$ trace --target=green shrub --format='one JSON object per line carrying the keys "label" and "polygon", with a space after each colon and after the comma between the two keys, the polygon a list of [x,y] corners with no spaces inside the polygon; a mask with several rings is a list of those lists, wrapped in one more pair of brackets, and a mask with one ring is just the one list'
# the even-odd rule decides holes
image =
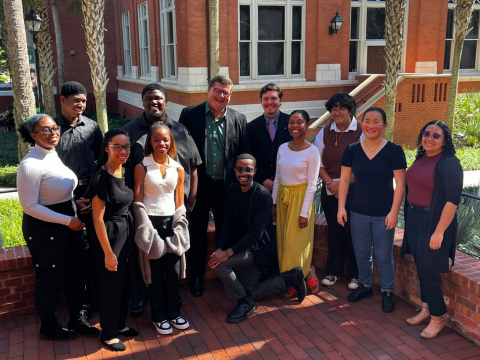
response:
{"label": "green shrub", "polygon": [[465,92],[458,95],[455,110],[455,130],[453,135],[455,146],[469,146],[480,147],[480,93],[476,92]]}
{"label": "green shrub", "polygon": [[11,131],[9,132],[0,132],[0,142],[1,146],[0,151],[0,167],[8,165],[19,165],[18,156],[18,137],[16,131]]}
{"label": "green shrub", "polygon": [[[464,171],[480,170],[480,148],[465,147],[461,148],[456,148],[456,155],[460,162]],[[407,168],[410,167],[414,160],[415,160],[416,150],[403,149],[405,153],[407,161]]]}
{"label": "green shrub", "polygon": [[25,244],[22,232],[22,223],[23,213],[18,198],[4,198],[0,200],[0,247],[4,248],[7,247]]}

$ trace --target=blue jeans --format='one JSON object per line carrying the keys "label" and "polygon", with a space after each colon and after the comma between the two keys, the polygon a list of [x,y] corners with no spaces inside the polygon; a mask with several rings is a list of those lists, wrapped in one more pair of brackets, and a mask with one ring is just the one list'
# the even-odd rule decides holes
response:
{"label": "blue jeans", "polygon": [[371,216],[359,214],[350,210],[350,215],[352,238],[359,274],[359,282],[368,286],[372,286],[372,273],[373,269],[372,252],[372,247],[374,247],[381,281],[381,291],[394,291],[394,273],[393,246],[395,229],[386,230],[385,220],[387,216]]}

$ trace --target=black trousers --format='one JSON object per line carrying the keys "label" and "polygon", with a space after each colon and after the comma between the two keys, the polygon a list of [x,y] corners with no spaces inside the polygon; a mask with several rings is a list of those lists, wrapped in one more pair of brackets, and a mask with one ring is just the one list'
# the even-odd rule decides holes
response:
{"label": "black trousers", "polygon": [[434,316],[443,316],[447,311],[440,284],[438,278],[438,274],[427,271],[424,264],[425,248],[430,244],[430,238],[428,235],[428,228],[430,211],[416,210],[408,208],[407,215],[406,230],[408,234],[408,245],[414,258],[417,269],[417,273],[420,285],[421,297],[422,302],[427,303],[429,307],[430,314]]}
{"label": "black trousers", "polygon": [[190,233],[190,248],[187,253],[190,269],[191,278],[198,277],[202,278],[204,276],[206,263],[207,233],[209,218],[209,212],[211,207],[215,222],[215,238],[217,243],[219,238],[223,221],[225,208],[225,204],[224,185],[223,180],[212,180],[207,178],[203,180],[199,186],[197,193],[197,197],[195,206],[191,214]]}
{"label": "black trousers", "polygon": [[[35,271],[35,304],[37,313],[40,317],[53,316],[60,299],[61,290],[65,285],[65,299],[70,311],[70,317],[72,321],[76,319],[82,309],[85,289],[85,254],[81,231],[74,231],[64,225],[42,221],[24,213],[22,228],[23,234],[31,255]],[[69,216],[76,216],[72,200],[63,203],[45,206],[54,211]]]}
{"label": "black trousers", "polygon": [[[328,227],[328,256],[327,261],[326,274],[341,277],[344,273],[344,265],[346,261],[348,279],[358,278],[358,270],[352,241],[349,218],[344,227],[337,222],[338,204],[338,199],[331,195],[327,195],[325,183],[321,191],[321,204],[324,212]],[[354,187],[350,185],[346,203],[347,214],[349,214],[350,203]]]}

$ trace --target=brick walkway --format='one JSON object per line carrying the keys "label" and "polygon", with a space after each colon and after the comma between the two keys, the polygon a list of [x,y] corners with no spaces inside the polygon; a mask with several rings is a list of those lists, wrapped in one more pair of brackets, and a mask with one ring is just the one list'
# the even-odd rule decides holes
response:
{"label": "brick walkway", "polygon": [[[396,309],[391,315],[381,312],[381,294],[377,287],[374,292],[375,297],[356,303],[348,303],[345,298],[349,293],[345,283],[337,284],[331,288],[322,287],[317,295],[308,295],[302,304],[280,297],[258,302],[256,313],[240,324],[226,324],[225,317],[234,306],[228,299],[219,280],[206,280],[204,297],[191,299],[187,285],[182,285],[181,290],[184,303],[183,313],[192,326],[185,332],[175,331],[172,336],[157,336],[147,314],[137,319],[129,319],[129,325],[138,328],[142,335],[127,342],[127,351],[120,353],[110,352],[100,346],[97,339],[78,338],[65,344],[38,340],[38,325],[36,315],[31,315],[4,320],[0,324],[0,359],[100,359],[120,358],[125,359],[176,359],[187,358],[210,359],[366,359],[445,359],[480,359],[480,349],[446,327],[436,340],[423,340],[419,335],[424,325],[416,327],[407,325],[405,319],[415,314],[415,308],[397,298]],[[61,309],[59,314],[65,324],[66,309]],[[98,314],[91,320],[98,323]]]}

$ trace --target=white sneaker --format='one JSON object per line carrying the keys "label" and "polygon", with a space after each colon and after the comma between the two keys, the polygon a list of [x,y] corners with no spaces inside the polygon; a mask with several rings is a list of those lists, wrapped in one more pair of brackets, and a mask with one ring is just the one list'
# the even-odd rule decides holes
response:
{"label": "white sneaker", "polygon": [[348,286],[348,288],[352,290],[356,290],[358,287],[359,286],[359,282],[357,278],[352,278],[349,283]]}
{"label": "white sneaker", "polygon": [[327,275],[322,281],[323,286],[324,285],[331,286],[335,284],[339,277],[331,275]]}
{"label": "white sneaker", "polygon": [[155,325],[157,332],[163,335],[165,335],[173,333],[173,329],[168,320],[165,320],[161,322],[153,322],[154,326]]}
{"label": "white sneaker", "polygon": [[171,324],[171,325],[177,329],[184,330],[182,329],[187,329],[189,326],[189,322],[180,316],[176,318],[176,319],[167,321]]}

